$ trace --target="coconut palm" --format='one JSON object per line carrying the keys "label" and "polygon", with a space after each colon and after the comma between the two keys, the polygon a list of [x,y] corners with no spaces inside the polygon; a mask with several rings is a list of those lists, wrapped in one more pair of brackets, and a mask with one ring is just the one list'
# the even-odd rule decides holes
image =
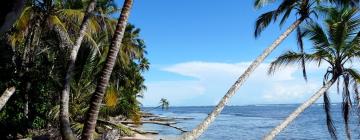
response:
{"label": "coconut palm", "polygon": [[[145,59],[145,46],[141,38],[140,37],[140,30],[129,23],[126,28],[121,47],[122,50],[117,58],[115,66],[110,78],[109,85],[105,93],[104,98],[99,114],[99,119],[106,119],[110,116],[115,117],[120,115],[131,119],[135,122],[139,122],[140,116],[140,103],[137,99],[138,97],[142,98],[142,91],[145,90],[144,81],[142,74],[144,70],[142,66],[148,67],[148,63],[142,65],[142,60]],[[69,107],[71,126],[75,133],[75,134],[80,135],[83,128],[84,115],[89,107],[88,103],[96,86],[96,78],[99,74],[106,58],[108,47],[108,39],[104,35],[110,32],[100,32],[94,36],[94,40],[99,44],[97,48],[87,47],[88,43],[84,42],[79,51],[76,62],[76,66],[71,84],[71,91]],[[52,109],[50,116],[56,123],[59,113],[59,106],[57,106]],[[106,28],[110,30],[116,24],[112,24]],[[100,123],[98,126],[103,127]],[[126,59],[126,63],[122,61]]]}
{"label": "coconut palm", "polygon": [[[47,32],[55,31],[59,38],[59,45],[65,53],[69,48],[76,49],[80,47],[83,37],[85,42],[89,44],[88,46],[96,47],[97,45],[91,35],[101,30],[96,18],[89,17],[90,13],[94,8],[96,1],[90,1],[87,9],[87,13],[83,12],[84,7],[77,7],[77,10],[70,6],[76,1],[59,1],[45,0],[43,1],[34,1],[27,4],[20,16],[19,20],[15,23],[14,30],[10,33],[8,38],[10,43],[14,48],[23,42],[25,42],[25,47],[22,59],[23,64],[19,73],[25,76],[29,74],[28,72],[29,68],[27,63],[35,56],[33,49],[39,46],[39,41],[35,42],[32,40],[39,40],[43,34],[49,34]],[[61,97],[60,116],[60,123],[63,139],[74,139],[71,133],[68,110],[68,82],[72,74],[67,74],[64,84],[65,89]],[[31,88],[31,82],[25,78],[21,79],[25,79],[24,84],[27,88],[23,91],[26,99],[28,98],[28,93]],[[69,61],[68,68],[72,68],[73,61]],[[28,112],[28,103],[26,103],[24,112]],[[73,57],[77,55],[72,52],[70,60],[74,60]],[[72,40],[75,40],[75,47],[69,47],[73,44]],[[45,26],[49,28],[39,28],[39,26]],[[69,73],[73,70],[68,70]]]}
{"label": "coconut palm", "polygon": [[[304,59],[306,63],[314,62],[320,65],[325,62],[328,66],[327,70],[324,76],[324,83],[322,88],[318,91],[309,99],[300,106],[292,113],[280,124],[267,134],[264,139],[268,140],[272,139],[292,122],[298,116],[306,109],[310,106],[319,98],[323,95],[324,101],[324,105],[328,130],[333,139],[337,139],[335,126],[334,127],[330,113],[330,102],[327,91],[335,82],[343,82],[343,89],[342,94],[343,100],[342,105],[342,109],[346,132],[346,137],[350,139],[349,119],[350,115],[350,109],[352,105],[351,96],[351,92],[358,98],[357,84],[360,82],[360,73],[355,69],[351,67],[352,61],[360,58],[360,34],[359,30],[360,24],[360,19],[356,15],[359,9],[355,8],[344,7],[340,9],[334,8],[319,8],[326,14],[326,18],[324,28],[319,24],[312,22],[307,26],[305,28],[302,35],[308,37],[313,44],[313,52],[310,53],[289,51],[279,56],[276,60],[271,63],[269,70],[269,74],[273,73],[281,67],[291,64],[301,64],[301,60]],[[359,103],[356,99],[355,102]]]}
{"label": "coconut palm", "polygon": [[158,106],[155,107],[149,110],[146,111],[149,111],[154,110],[161,107],[162,110],[167,110],[169,107],[169,103],[167,99],[163,98],[161,98],[161,99]]}
{"label": "coconut palm", "polygon": [[169,107],[169,103],[167,99],[163,98],[160,100],[160,105],[162,109],[162,110],[170,108]]}
{"label": "coconut palm", "polygon": [[[53,1],[48,0],[46,1],[40,1],[30,5],[26,7],[15,26],[16,31],[9,38],[10,42],[14,47],[16,42],[23,42],[23,38],[27,43],[23,57],[24,66],[28,63],[31,58],[28,58],[34,55],[29,53],[31,52],[32,45],[37,46],[37,44],[33,44],[34,37],[41,38],[40,32],[45,32],[44,30],[39,28],[40,24],[43,22],[50,26],[53,31],[57,32],[60,38],[60,46],[65,50],[69,49],[72,42],[70,36],[67,31],[67,27],[73,27],[77,24],[68,24],[72,18],[67,17],[81,16],[81,15],[72,14],[69,16],[71,11],[73,12],[77,10],[69,9],[61,9],[65,7],[63,7],[57,3]],[[66,87],[69,87],[67,83],[71,77],[67,74],[64,84],[65,90],[63,90],[61,98],[60,115],[60,126],[63,139],[74,139],[70,127],[68,108],[68,91]],[[80,27],[80,37],[76,40],[74,49],[79,48],[80,45],[85,34],[86,26],[87,28],[89,14],[85,14],[84,21]],[[28,93],[31,88],[31,82],[26,81],[25,98],[28,98]],[[92,1],[89,6],[88,13],[94,9],[95,1]],[[27,41],[25,36],[29,34],[33,40]],[[25,108],[26,115],[27,113],[28,103],[26,103]],[[69,61],[69,68],[73,68],[71,64],[72,61]],[[24,67],[26,73],[29,69],[28,67]],[[76,56],[76,54],[72,53],[71,56]],[[91,38],[89,35],[86,37]],[[82,11],[79,8],[78,11]],[[31,49],[27,51],[27,49]],[[33,24],[26,24],[31,23]],[[66,17],[66,19],[63,18]]]}
{"label": "coconut palm", "polygon": [[[298,28],[301,23],[306,20],[309,20],[311,14],[315,14],[314,7],[317,4],[310,0],[283,0],[280,4],[277,9],[267,12],[263,14],[257,19],[255,29],[255,37],[258,37],[263,30],[272,22],[270,21],[275,21],[281,17],[280,25],[282,25],[294,11],[298,16],[298,17],[285,32],[278,37],[269,47],[265,49],[263,53],[255,59],[252,63],[230,88],[211,113],[206,117],[204,121],[191,131],[183,135],[182,139],[186,139],[186,140],[198,138],[209,126],[221,112],[229,100],[236,92],[251,74],[277,46],[279,46],[282,41],[289,36],[291,32]],[[268,3],[272,2],[274,0],[255,0],[255,7],[259,8]]]}
{"label": "coconut palm", "polygon": [[72,78],[72,72],[74,71],[76,58],[79,49],[83,39],[86,33],[87,28],[89,23],[88,23],[91,13],[95,8],[96,2],[96,0],[92,0],[88,6],[84,15],[83,20],[80,26],[79,35],[75,42],[74,46],[71,49],[69,59],[67,65],[68,65],[64,80],[63,89],[61,93],[60,100],[60,116],[59,114],[60,120],[60,125],[62,137],[65,140],[74,140],[75,138],[73,134],[70,126],[69,113],[69,102],[70,86],[70,82]]}
{"label": "coconut palm", "polygon": [[[267,12],[263,14],[257,19],[255,29],[255,37],[258,37],[263,30],[273,21],[277,21],[281,16],[280,25],[283,25],[288,18],[293,12],[296,13],[297,17],[296,19],[287,30],[276,39],[269,47],[265,49],[261,55],[257,57],[245,71],[230,88],[217,105],[204,121],[191,131],[183,135],[181,139],[195,139],[199,137],[209,126],[221,112],[230,99],[247,79],[250,75],[271,52],[286,38],[296,29],[300,33],[299,26],[303,21],[307,21],[311,20],[310,17],[313,13],[317,17],[315,10],[315,6],[321,2],[327,2],[338,3],[344,5],[350,4],[356,6],[359,1],[357,0],[348,1],[344,0],[282,0],[277,9]],[[256,8],[260,8],[267,4],[275,2],[277,0],[255,0],[254,4]],[[306,74],[304,70],[304,77],[306,80]]]}
{"label": "coconut palm", "polygon": [[112,39],[111,42],[110,48],[106,59],[105,65],[100,73],[100,75],[95,92],[94,92],[92,97],[90,101],[90,107],[87,114],[81,139],[85,140],[92,139],[92,135],[95,129],[96,123],[98,116],[102,100],[105,92],[108,85],[111,74],[116,61],[117,56],[120,49],[121,42],[123,38],[129,15],[133,2],[133,0],[125,0],[124,3],[114,34]]}
{"label": "coconut palm", "polygon": [[[139,118],[140,104],[136,97],[142,97],[142,91],[146,89],[144,85],[144,79],[141,74],[150,66],[145,57],[146,52],[144,42],[140,37],[140,29],[135,27],[134,25],[128,24],[125,30],[124,37],[122,41],[120,53],[117,58],[107,89],[104,96],[104,104],[101,108],[99,115],[104,118],[108,116],[117,116],[121,115],[132,119]],[[71,87],[73,96],[71,96],[71,105],[74,110],[72,116],[83,116],[83,112],[76,109],[87,109],[88,107],[89,97],[91,97],[91,92],[95,89],[96,83],[94,80],[100,72],[107,54],[107,38],[101,38],[97,42],[99,45],[99,52],[95,49],[90,49],[88,56],[86,52],[90,48],[82,48],[80,51],[79,61],[86,59],[82,67],[76,69],[81,71],[76,73],[74,81]],[[109,26],[107,29],[111,30],[112,26]],[[81,118],[76,120],[82,120]]]}

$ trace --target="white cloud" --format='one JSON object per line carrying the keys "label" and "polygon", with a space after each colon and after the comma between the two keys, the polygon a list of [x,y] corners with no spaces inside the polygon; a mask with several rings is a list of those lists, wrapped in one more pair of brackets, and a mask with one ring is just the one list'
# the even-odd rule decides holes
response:
{"label": "white cloud", "polygon": [[314,84],[317,82],[311,82],[306,84],[292,83],[281,82],[271,85],[273,86],[263,92],[264,93],[262,97],[266,100],[269,101],[273,102],[290,101],[294,101],[295,99],[299,100],[303,99],[308,96],[311,95],[316,92],[316,91],[319,86],[319,84]]}
{"label": "white cloud", "polygon": [[[154,81],[147,83],[148,89],[144,100],[146,104],[144,105],[156,105],[161,97],[168,98],[173,105],[213,105],[219,101],[233,83],[245,70],[249,66],[250,62],[232,63],[204,62],[200,61],[191,61],[177,64],[162,68],[163,71],[170,72],[176,75],[179,75],[194,78],[193,80],[167,81]],[[302,102],[313,94],[321,85],[322,75],[325,71],[326,66],[317,67],[317,66],[313,64],[308,66],[309,81],[306,83],[302,78],[301,70],[296,66],[291,66],[281,69],[272,76],[267,76],[268,63],[262,63],[248,79],[238,92],[233,98],[231,104],[234,105],[251,104],[274,103],[297,103]]]}
{"label": "white cloud", "polygon": [[[192,61],[194,62],[189,62],[172,65],[172,66],[164,68],[163,70],[186,76],[197,78],[200,80],[204,80],[212,78],[227,77],[237,77],[242,74],[245,70],[250,64],[249,62],[237,63],[231,64],[233,63],[222,63],[210,62]],[[291,67],[291,66],[281,70],[282,73],[272,78],[272,80],[279,80],[277,81],[286,80],[290,80],[295,78],[291,74],[296,71],[296,67]],[[253,75],[257,78],[263,77],[268,77],[267,74],[268,64],[261,64],[257,69],[260,69],[260,71],[258,70],[255,72],[257,73]]]}

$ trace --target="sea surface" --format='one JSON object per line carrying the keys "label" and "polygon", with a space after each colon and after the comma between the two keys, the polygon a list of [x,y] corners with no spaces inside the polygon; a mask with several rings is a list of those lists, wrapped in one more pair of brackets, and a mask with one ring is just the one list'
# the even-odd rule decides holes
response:
{"label": "sea surface", "polygon": [[[200,138],[200,140],[259,140],[293,111],[300,104],[280,104],[278,105],[260,105],[238,106],[226,106],[221,114],[209,128]],[[325,114],[322,104],[314,104],[302,114],[290,125],[282,132],[278,135],[276,139],[281,140],[326,140],[331,139],[327,130]],[[183,128],[186,130],[190,130],[197,126],[212,110],[214,106],[206,106],[202,107],[171,107],[167,110],[156,109],[149,112],[168,117],[189,117],[194,119],[188,120],[178,120],[176,126]],[[174,139],[182,134],[179,130],[165,126],[152,124],[145,124],[141,127],[146,130],[158,131],[160,135],[157,139],[163,138],[164,139]],[[346,139],[345,136],[344,127],[341,108],[341,104],[332,104],[331,108],[333,120],[336,127],[338,138],[340,140]],[[352,139],[360,140],[359,120],[355,111],[352,110],[350,126],[352,130]]]}

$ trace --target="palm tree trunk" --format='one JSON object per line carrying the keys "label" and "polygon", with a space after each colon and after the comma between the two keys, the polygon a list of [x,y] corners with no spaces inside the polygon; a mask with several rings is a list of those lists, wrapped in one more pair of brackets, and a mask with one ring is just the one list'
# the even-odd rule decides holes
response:
{"label": "palm tree trunk", "polygon": [[15,87],[10,87],[12,88],[7,88],[3,94],[1,95],[0,100],[0,111],[1,111],[3,107],[4,107],[6,103],[13,94],[15,91]]}
{"label": "palm tree trunk", "polygon": [[24,110],[24,115],[27,120],[29,116],[28,117],[29,113],[29,94],[31,87],[31,82],[29,81],[27,81],[26,84],[24,96],[25,101]]}
{"label": "palm tree trunk", "polygon": [[163,105],[160,105],[158,106],[145,111],[146,112],[148,112],[156,109],[161,107]]}
{"label": "palm tree trunk", "polygon": [[123,37],[127,23],[129,14],[133,3],[133,0],[125,0],[124,3],[114,34],[112,40],[105,64],[100,74],[100,78],[98,80],[96,89],[92,96],[91,100],[90,101],[90,107],[87,113],[86,119],[82,133],[82,137],[81,138],[82,140],[86,140],[93,139],[92,135],[95,129],[97,119],[103,97],[107,86],[118,54]]}
{"label": "palm tree trunk", "polygon": [[69,113],[69,99],[70,87],[70,83],[72,79],[72,74],[74,70],[75,66],[75,63],[78,51],[80,47],[88,26],[88,21],[90,17],[91,13],[95,8],[96,4],[96,0],[92,0],[88,6],[81,25],[80,27],[79,36],[76,40],[75,44],[71,50],[70,59],[69,57],[67,70],[64,81],[63,88],[60,99],[60,116],[59,114],[61,132],[62,138],[65,140],[74,140],[75,138],[70,126]]}
{"label": "palm tree trunk", "polygon": [[293,112],[281,123],[278,125],[269,133],[264,137],[264,140],[270,140],[274,139],[277,134],[278,134],[284,129],[294,120],[303,112],[314,103],[318,100],[317,99],[324,95],[325,92],[335,83],[336,79],[334,77],[333,79],[329,81],[309,99],[301,105]]}
{"label": "palm tree trunk", "polygon": [[218,104],[214,109],[201,124],[199,124],[196,128],[189,132],[184,134],[181,139],[182,140],[190,140],[197,139],[209,126],[221,112],[229,100],[236,92],[246,80],[250,75],[264,60],[285,38],[289,36],[292,31],[298,27],[303,20],[304,19],[298,19],[281,35],[276,39],[270,47],[266,48],[262,54],[256,58],[256,60],[252,62],[252,63],[246,70],[231,87],[228,91],[223,97]]}

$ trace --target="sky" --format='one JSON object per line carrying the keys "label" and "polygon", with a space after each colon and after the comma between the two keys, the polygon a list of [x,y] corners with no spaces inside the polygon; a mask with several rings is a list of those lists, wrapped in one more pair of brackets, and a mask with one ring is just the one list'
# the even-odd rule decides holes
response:
{"label": "sky", "polygon": [[[253,0],[228,0],[224,1],[216,0],[135,0],[130,16],[129,22],[141,29],[141,38],[145,39],[150,64],[150,70],[144,73],[147,89],[144,93],[144,98],[140,100],[144,106],[157,106],[161,98],[169,99],[170,106],[203,106],[216,105],[230,87],[256,57],[267,47],[295,20],[294,16],[290,17],[287,23],[281,27],[276,23],[271,25],[263,32],[259,38],[255,39],[253,32],[256,19],[260,14],[274,8],[274,6],[268,6],[258,10],[253,7]],[[297,50],[295,34],[293,33],[260,65],[230,101],[229,105],[277,104],[302,103],[322,86],[322,77],[327,66],[308,65],[308,82],[303,81],[301,70],[297,65],[284,68],[273,75],[267,75],[268,64],[282,53],[289,50]],[[333,102],[341,101],[339,95],[331,89],[330,96]],[[304,42],[307,49],[311,47],[310,42]],[[121,7],[123,0],[117,0],[119,7]]]}

